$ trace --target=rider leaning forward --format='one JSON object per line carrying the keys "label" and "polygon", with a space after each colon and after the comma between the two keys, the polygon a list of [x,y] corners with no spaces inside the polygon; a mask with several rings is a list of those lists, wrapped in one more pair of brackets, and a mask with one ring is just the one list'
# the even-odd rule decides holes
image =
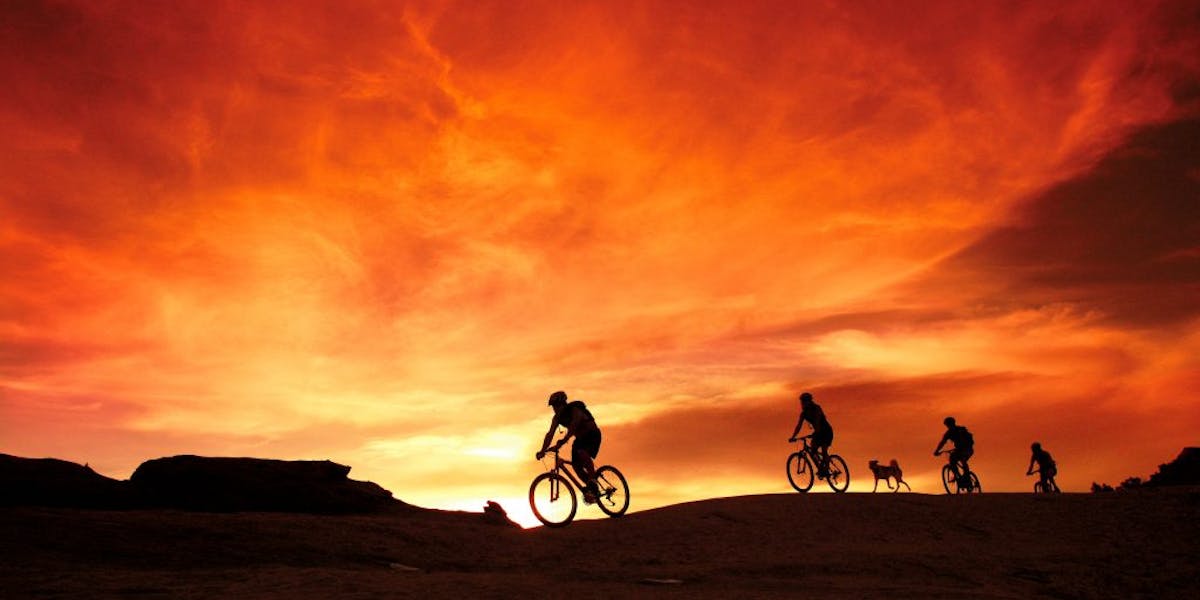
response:
{"label": "rider leaning forward", "polygon": [[[597,456],[601,443],[601,432],[590,412],[582,401],[568,402],[567,394],[563,391],[555,391],[549,398],[548,405],[552,407],[555,413],[543,442],[542,448],[536,455],[539,461],[549,449],[556,451],[564,445],[568,439],[574,438],[571,455],[573,468],[585,484],[583,492],[584,502],[595,503],[599,495],[593,459]],[[550,443],[559,426],[566,428],[566,434],[551,448]]]}

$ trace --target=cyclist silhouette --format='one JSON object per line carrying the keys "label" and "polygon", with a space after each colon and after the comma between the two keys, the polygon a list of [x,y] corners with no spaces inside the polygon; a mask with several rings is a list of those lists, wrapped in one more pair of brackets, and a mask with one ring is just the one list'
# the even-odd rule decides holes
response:
{"label": "cyclist silhouette", "polygon": [[[934,451],[935,456],[940,454],[944,445],[948,442],[952,442],[954,447],[949,454],[949,463],[954,473],[956,480],[964,482],[963,488],[970,490],[973,485],[969,476],[970,471],[967,461],[973,454],[973,437],[966,427],[957,425],[954,417],[947,417],[943,420],[947,430]],[[961,471],[958,469],[961,464]]]}
{"label": "cyclist silhouette", "polygon": [[1035,442],[1031,445],[1032,457],[1027,471],[1027,475],[1032,475],[1035,463],[1038,466],[1040,481],[1044,489],[1048,490],[1052,490],[1056,492],[1060,491],[1054,479],[1057,473],[1056,463],[1048,452],[1044,450],[1039,442]]}
{"label": "cyclist silhouette", "polygon": [[593,459],[597,456],[601,443],[601,433],[590,412],[582,401],[568,402],[567,394],[563,391],[555,391],[549,398],[548,405],[553,407],[555,414],[552,419],[541,449],[535,456],[540,460],[550,448],[550,442],[560,426],[566,429],[565,435],[551,448],[556,451],[571,438],[575,438],[572,447],[572,467],[586,485],[583,491],[585,503],[595,503],[599,493],[597,484]]}
{"label": "cyclist silhouette", "polygon": [[802,410],[795,428],[789,440],[791,442],[797,442],[797,436],[806,420],[812,428],[812,442],[814,451],[819,458],[818,475],[823,478],[828,476],[828,465],[829,447],[833,440],[833,430],[821,407],[813,401],[812,393],[804,392],[799,397]]}
{"label": "cyclist silhouette", "polygon": [[[966,427],[956,424],[952,415],[942,420],[942,424],[946,425],[946,432],[934,451],[934,456],[941,454],[943,446],[948,442],[954,443],[954,450],[950,450],[950,469],[954,469],[954,479],[965,482],[964,487],[970,490],[972,486],[970,477],[971,467],[967,467],[967,458],[974,454],[974,437]],[[961,463],[962,469],[960,473],[959,467]],[[959,479],[961,475],[964,479]]]}

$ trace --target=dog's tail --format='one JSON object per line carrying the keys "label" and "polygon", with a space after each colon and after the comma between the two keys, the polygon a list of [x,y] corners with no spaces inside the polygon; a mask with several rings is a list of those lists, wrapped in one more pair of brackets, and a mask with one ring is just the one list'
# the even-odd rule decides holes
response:
{"label": "dog's tail", "polygon": [[897,459],[893,458],[890,462],[890,466],[893,467],[899,467]]}

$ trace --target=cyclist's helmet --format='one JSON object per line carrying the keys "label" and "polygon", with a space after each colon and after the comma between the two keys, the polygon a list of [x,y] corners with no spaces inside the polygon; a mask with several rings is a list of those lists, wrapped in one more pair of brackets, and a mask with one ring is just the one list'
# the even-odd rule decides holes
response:
{"label": "cyclist's helmet", "polygon": [[565,392],[560,390],[561,391],[557,391],[550,395],[548,402],[548,406],[554,406],[560,404],[566,403],[568,397]]}
{"label": "cyclist's helmet", "polygon": [[803,392],[799,397],[800,403],[808,403],[813,401],[813,397],[811,393],[807,392]]}
{"label": "cyclist's helmet", "polygon": [[1041,450],[1041,445],[1039,442],[1035,442],[1031,444],[1031,450],[1036,452],[1037,451]]}
{"label": "cyclist's helmet", "polygon": [[948,427],[952,427],[956,425],[956,421],[954,417],[946,417],[943,422],[944,422],[944,425]]}

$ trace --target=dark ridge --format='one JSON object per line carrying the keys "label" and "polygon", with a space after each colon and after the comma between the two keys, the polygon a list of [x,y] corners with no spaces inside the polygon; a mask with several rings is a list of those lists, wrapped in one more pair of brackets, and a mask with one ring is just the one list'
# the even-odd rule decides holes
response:
{"label": "dark ridge", "polygon": [[329,461],[290,461],[250,458],[217,458],[185,455],[151,460],[141,464],[128,481],[115,480],[98,474],[87,466],[56,459],[33,459],[0,454],[0,506],[36,506],[70,508],[122,509],[160,508],[216,512],[290,512],[324,514],[360,514],[412,508],[375,483],[348,479],[350,467]]}
{"label": "dark ridge", "polygon": [[0,454],[0,506],[40,506],[62,508],[96,508],[113,509],[130,507],[136,503],[132,490],[125,482],[109,478],[97,473],[87,466],[51,458],[33,459]]}
{"label": "dark ridge", "polygon": [[289,461],[249,458],[205,457],[185,455],[146,461],[137,468],[129,481],[152,506],[215,512],[258,511],[297,512],[325,514],[371,513],[401,504],[390,492],[374,483],[352,480],[347,477],[351,467],[328,461]]}

